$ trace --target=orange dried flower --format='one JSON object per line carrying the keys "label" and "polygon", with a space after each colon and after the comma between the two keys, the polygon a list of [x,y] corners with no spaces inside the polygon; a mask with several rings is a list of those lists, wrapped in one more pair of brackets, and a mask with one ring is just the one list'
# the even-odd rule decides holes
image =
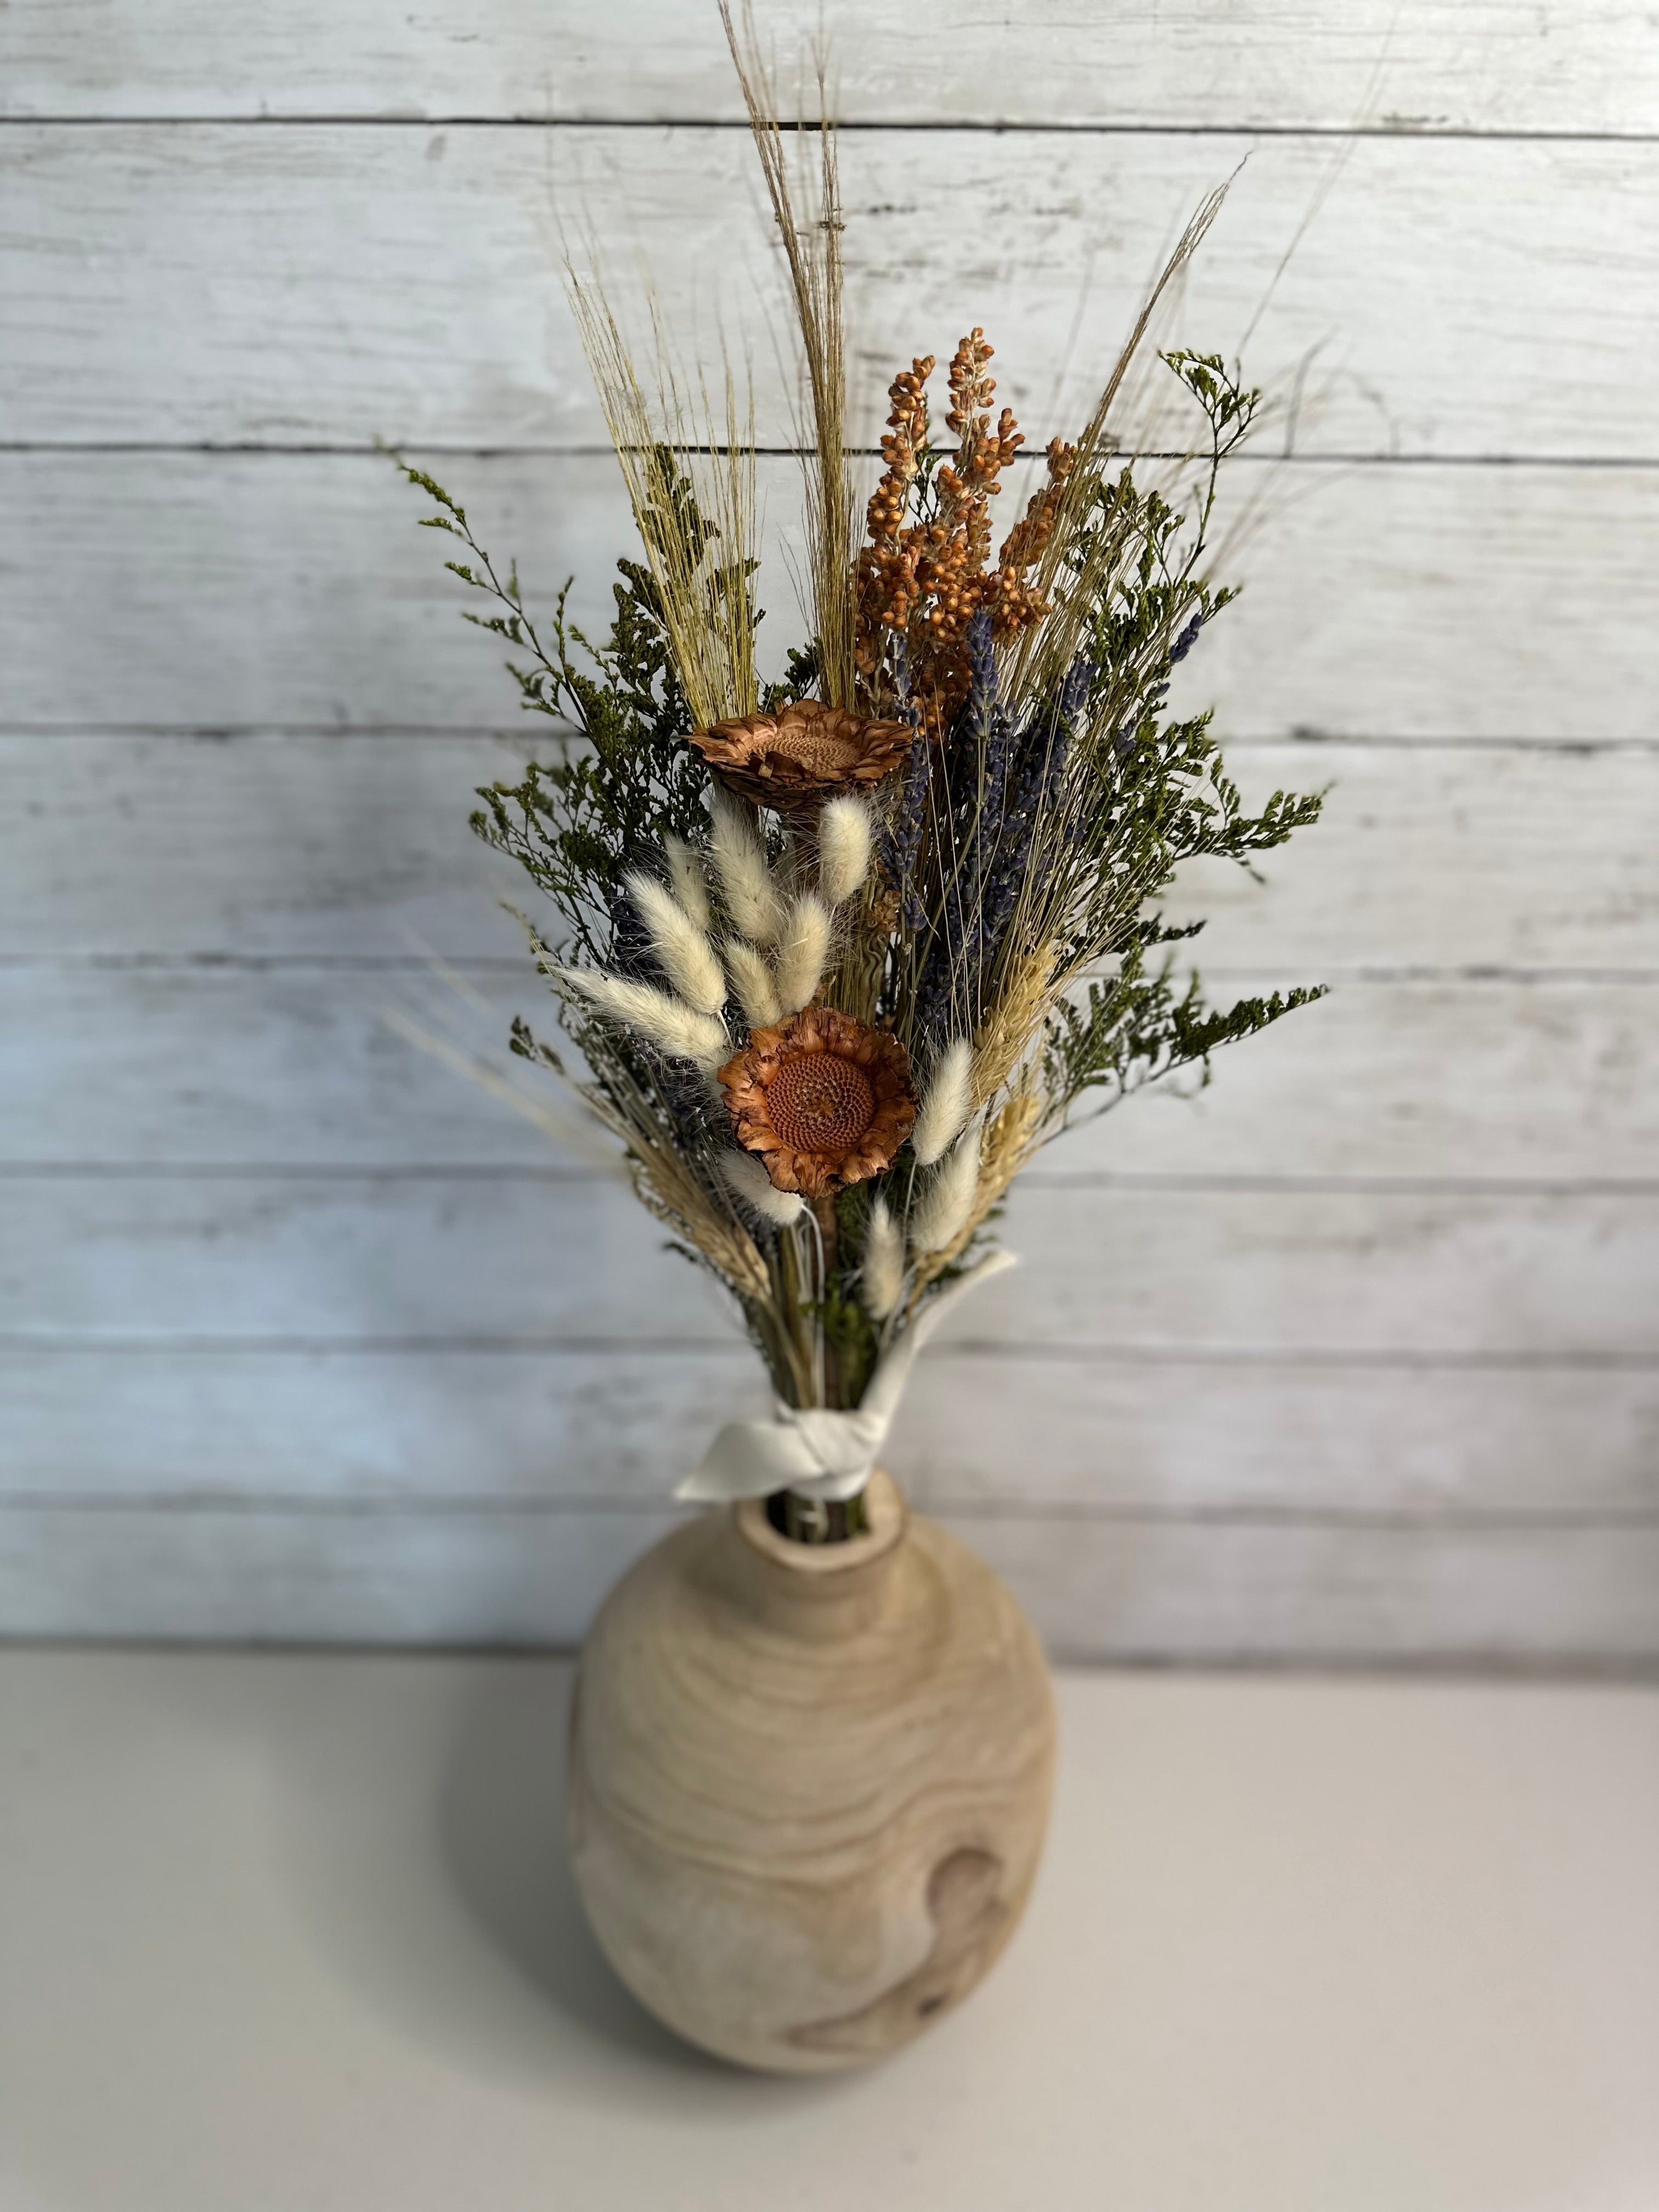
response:
{"label": "orange dried flower", "polygon": [[1005,407],[991,426],[995,383],[987,371],[994,352],[977,327],[960,343],[948,374],[952,404],[945,421],[958,440],[956,453],[933,474],[933,512],[928,520],[904,523],[929,423],[924,386],[934,366],[933,357],[919,358],[890,387],[889,432],[881,441],[886,470],[867,508],[868,541],[858,557],[856,665],[866,686],[876,695],[890,638],[897,632],[909,641],[911,694],[931,734],[940,736],[967,696],[972,674],[966,633],[976,611],[986,609],[999,642],[1042,619],[1049,605],[1029,577],[1051,538],[1076,449],[1056,439],[1048,447],[1048,480],[1009,533],[991,569],[989,502],[1000,490],[1000,475],[1024,443],[1012,412]]}
{"label": "orange dried flower", "polygon": [[915,735],[907,723],[872,720],[808,700],[789,703],[775,713],[723,720],[692,734],[690,739],[721,783],[744,799],[784,811],[813,808],[843,791],[877,783],[902,764]]}
{"label": "orange dried flower", "polygon": [[759,1155],[776,1188],[817,1199],[886,1170],[909,1133],[918,1111],[907,1053],[897,1038],[834,1009],[813,1006],[775,1026],[751,1030],[748,1045],[720,1069],[718,1076],[739,1145]]}
{"label": "orange dried flower", "polygon": [[1055,437],[1047,448],[1048,481],[1030,500],[1025,515],[1012,530],[999,552],[999,567],[1004,570],[1021,571],[1035,565],[1046,550],[1057,517],[1064,489],[1076,459],[1076,448]]}

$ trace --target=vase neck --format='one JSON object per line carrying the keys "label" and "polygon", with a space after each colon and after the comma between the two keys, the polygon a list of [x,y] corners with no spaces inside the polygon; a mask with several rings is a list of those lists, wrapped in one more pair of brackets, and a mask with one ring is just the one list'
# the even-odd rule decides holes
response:
{"label": "vase neck", "polygon": [[807,1544],[791,1539],[770,1524],[763,1499],[744,1500],[731,1510],[736,1541],[730,1547],[739,1589],[746,1604],[774,1625],[794,1635],[830,1640],[861,1632],[881,1612],[890,1573],[904,1538],[907,1512],[892,1478],[877,1468],[865,1489],[869,1527],[858,1535],[834,1543]]}

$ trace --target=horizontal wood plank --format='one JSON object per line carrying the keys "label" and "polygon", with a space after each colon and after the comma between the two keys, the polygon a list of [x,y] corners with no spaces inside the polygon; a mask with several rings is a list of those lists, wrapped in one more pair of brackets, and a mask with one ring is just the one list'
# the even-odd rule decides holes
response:
{"label": "horizontal wood plank", "polygon": [[[441,568],[441,540],[415,526],[422,507],[377,456],[0,454],[0,484],[15,550],[0,615],[6,726],[222,728],[271,726],[526,728],[492,643],[459,619],[462,587]],[[1282,740],[1301,732],[1360,738],[1651,742],[1658,734],[1659,647],[1653,627],[1632,619],[1632,589],[1659,546],[1659,471],[1421,467],[1353,470],[1311,464],[1274,479],[1260,534],[1218,568],[1249,586],[1182,670],[1188,704],[1216,701],[1223,735]],[[604,622],[612,562],[635,544],[611,458],[439,459],[489,547],[520,556],[526,588],[539,605],[574,571],[578,618]],[[800,629],[781,549],[760,579],[771,656]],[[774,523],[798,507],[799,476],[781,459],[762,472]]]}
{"label": "horizontal wood plank", "polygon": [[[1070,1357],[986,1346],[954,1328],[920,1363],[884,1455],[923,1503],[1035,1516],[1079,1510],[1190,1516],[1524,1516],[1563,1526],[1659,1508],[1659,1379],[1650,1366],[1582,1366],[1538,1358],[1501,1367],[1380,1360],[1275,1362],[1144,1353]],[[767,1394],[754,1352],[731,1336],[721,1346],[493,1348],[462,1346],[0,1349],[3,1496],[15,1503],[126,1503],[169,1512],[202,1503],[307,1504],[345,1514],[402,1506],[658,1509],[723,1421],[763,1413]]]}
{"label": "horizontal wood plank", "polygon": [[[5,1185],[6,1252],[0,1258],[0,1338],[67,1344],[246,1346],[297,1339],[313,1346],[444,1342],[732,1342],[736,1316],[705,1277],[661,1255],[663,1233],[623,1188],[585,1177],[428,1176],[361,1178],[47,1177]],[[1659,1190],[1553,1192],[1091,1187],[1045,1177],[1041,1164],[1018,1188],[1003,1231],[1023,1270],[986,1287],[954,1325],[957,1338],[1023,1349],[1297,1358],[1650,1359],[1659,1371]]]}
{"label": "horizontal wood plank", "polygon": [[454,959],[516,957],[525,940],[499,902],[538,896],[517,867],[497,860],[467,828],[479,785],[518,779],[528,757],[556,756],[552,730],[525,720],[512,734],[340,733],[0,734],[0,781],[15,802],[0,818],[0,957],[412,957],[422,945]]}
{"label": "horizontal wood plank", "polygon": [[[1348,1662],[1610,1667],[1650,1665],[1659,1656],[1659,1529],[1400,1527],[1391,1528],[1107,1522],[1049,1526],[955,1514],[950,1523],[1006,1576],[1056,1656],[1080,1660]],[[334,1642],[568,1644],[579,1639],[608,1583],[668,1524],[665,1517],[593,1513],[544,1516],[411,1514],[356,1516],[290,1510],[68,1513],[23,1509],[0,1518],[0,1616],[12,1634]]]}
{"label": "horizontal wood plank", "polygon": [[[625,307],[641,257],[667,325],[688,357],[718,361],[722,325],[753,368],[761,442],[791,441],[796,392],[770,231],[745,138],[733,131],[371,131],[328,125],[263,132],[206,124],[155,130],[21,125],[0,140],[10,216],[0,247],[0,292],[11,335],[0,370],[9,440],[95,442],[594,447],[606,436],[558,278],[562,238],[589,235]],[[1308,455],[1659,457],[1652,408],[1635,365],[1659,350],[1659,143],[1364,138],[1337,155],[1322,138],[929,132],[851,136],[844,149],[854,429],[872,445],[894,370],[981,324],[999,349],[999,384],[1037,447],[1085,416],[1158,259],[1204,194],[1248,161],[1161,337],[1232,355],[1295,412],[1295,446]],[[1180,445],[1194,433],[1158,371],[1123,409],[1123,431]]]}
{"label": "horizontal wood plank", "polygon": [[[521,939],[497,901],[532,894],[518,870],[497,862],[465,828],[477,785],[517,775],[534,737],[529,724],[518,737],[248,732],[229,740],[195,733],[0,735],[0,779],[11,799],[0,821],[0,957],[409,957],[422,945],[455,959],[517,957]],[[1235,963],[1659,970],[1659,883],[1651,858],[1659,828],[1659,761],[1646,751],[1398,747],[1361,743],[1239,746],[1231,769],[1252,804],[1279,788],[1330,787],[1322,825],[1264,860],[1261,880],[1224,863],[1198,863],[1183,873],[1170,908],[1182,920],[1211,916],[1204,955]]]}
{"label": "horizontal wood plank", "polygon": [[[484,1009],[463,1003],[422,971],[228,970],[210,965],[175,969],[0,970],[0,1075],[8,1101],[0,1164],[290,1165],[549,1164],[552,1146],[540,1132],[386,1024],[388,1007],[497,1049],[512,1009],[550,1024],[544,986],[514,969],[475,975]],[[1067,1139],[1046,1163],[1130,1174],[1395,1176],[1480,1181],[1639,1179],[1650,1175],[1659,1130],[1659,1043],[1650,990],[1626,983],[1438,980],[1351,981],[1327,1000],[1217,1059],[1214,1087],[1196,1099],[1158,1087]],[[1229,971],[1215,992],[1268,988],[1285,977]]]}
{"label": "horizontal wood plank", "polygon": [[[1096,13],[1053,0],[1024,0],[1017,16],[942,0],[906,15],[868,0],[839,0],[830,22],[843,117],[864,122],[961,121],[1114,127],[1262,125],[1430,131],[1656,131],[1659,124],[1648,16],[1628,0],[1547,0],[1520,10],[1509,0],[1351,0],[1340,9],[1303,0],[1137,0]],[[278,15],[192,0],[10,0],[0,113],[14,115],[473,116],[571,119],[738,118],[742,112],[714,12],[672,0],[616,0],[601,11],[580,0],[485,0],[460,16],[370,0],[295,0]],[[771,0],[757,11],[763,36],[793,91],[796,61],[823,21],[815,0]]]}
{"label": "horizontal wood plank", "polygon": [[1163,1524],[1142,1529],[1101,1522],[1055,1534],[1028,1521],[983,1524],[963,1518],[953,1524],[991,1559],[1030,1610],[1055,1655],[1100,1662],[1122,1657],[1381,1662],[1650,1667],[1659,1656],[1659,1528],[1482,1529],[1426,1523],[1387,1529]]}

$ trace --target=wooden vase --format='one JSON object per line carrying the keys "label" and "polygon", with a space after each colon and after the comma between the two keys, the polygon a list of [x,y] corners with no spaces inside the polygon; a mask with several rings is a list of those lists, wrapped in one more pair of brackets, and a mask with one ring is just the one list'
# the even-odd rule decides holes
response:
{"label": "wooden vase", "polygon": [[598,1938],[623,1980],[658,2017],[693,2042],[737,2063],[771,2071],[818,2072],[870,2062],[906,2044],[975,1985],[1012,1933],[1033,1882],[1046,1826],[1054,1757],[1054,1707],[1037,1638],[1009,1591],[976,1556],[934,1522],[907,1513],[890,1478],[878,1472],[868,1486],[869,1533],[838,1544],[802,1545],[776,1533],[758,1501],[711,1512],[662,1540],[617,1583],[592,1627],[579,1667],[569,1746],[569,1843],[578,1887]]}

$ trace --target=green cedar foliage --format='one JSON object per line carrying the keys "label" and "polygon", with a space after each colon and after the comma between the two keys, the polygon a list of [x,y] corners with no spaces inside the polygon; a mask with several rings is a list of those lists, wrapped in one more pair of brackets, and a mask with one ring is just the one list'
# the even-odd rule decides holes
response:
{"label": "green cedar foliage", "polygon": [[[556,720],[558,758],[529,765],[520,781],[481,787],[471,825],[488,843],[515,860],[555,903],[572,948],[594,966],[616,964],[616,925],[607,894],[618,890],[626,872],[658,866],[665,835],[698,836],[706,823],[702,800],[707,770],[684,741],[690,727],[654,580],[644,564],[623,559],[613,593],[616,611],[607,641],[596,646],[567,617],[568,582],[556,601],[546,645],[525,606],[514,564],[503,579],[471,532],[465,511],[428,474],[398,459],[397,465],[441,510],[422,523],[459,538],[472,558],[444,564],[465,585],[496,603],[489,615],[466,611],[466,618],[505,641],[517,656],[508,661],[524,708]],[[690,486],[675,474],[676,495],[692,506]]]}

